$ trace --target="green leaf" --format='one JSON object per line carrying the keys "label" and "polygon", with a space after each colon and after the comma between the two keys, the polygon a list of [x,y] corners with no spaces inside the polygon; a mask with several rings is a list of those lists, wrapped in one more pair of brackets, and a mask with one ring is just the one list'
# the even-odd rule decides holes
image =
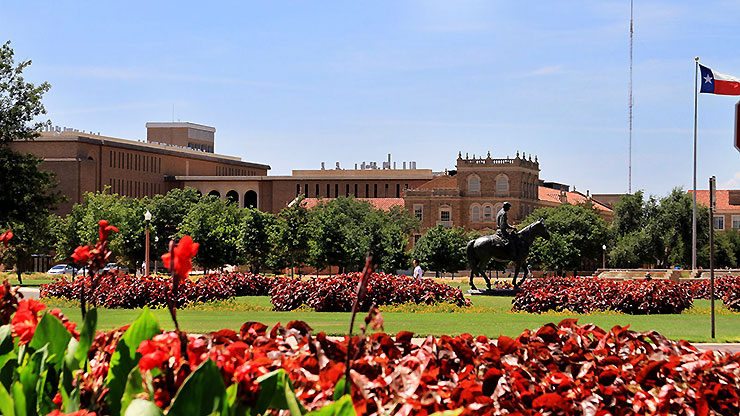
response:
{"label": "green leaf", "polygon": [[87,312],[80,334],[80,338],[78,342],[73,345],[73,343],[71,339],[67,350],[66,359],[66,363],[69,368],[73,370],[83,368],[87,360],[88,353],[92,344],[95,334],[97,323],[97,311],[94,307]]}
{"label": "green leaf", "polygon": [[127,409],[140,393],[144,393],[143,382],[141,373],[138,367],[134,367],[129,374],[123,395],[121,401],[121,413],[126,414]]}
{"label": "green leaf", "polygon": [[203,415],[218,414],[226,399],[226,392],[221,374],[215,363],[209,359],[204,362],[192,373],[187,378],[177,393],[168,412],[168,416],[196,416]]}
{"label": "green leaf", "polygon": [[141,314],[132,324],[124,334],[118,344],[116,350],[111,358],[109,371],[105,381],[109,389],[106,400],[110,407],[111,414],[116,415],[120,414],[121,399],[127,382],[128,376],[132,369],[137,365],[140,358],[140,354],[136,352],[139,345],[142,341],[150,339],[155,335],[161,332],[158,322],[148,308],[145,308]]}
{"label": "green leaf", "polygon": [[48,344],[48,357],[56,368],[61,368],[61,363],[64,358],[64,353],[72,336],[67,330],[59,319],[49,313],[45,313],[39,322],[29,345],[29,347],[37,351]]}
{"label": "green leaf", "polygon": [[334,389],[333,396],[333,400],[336,401],[343,397],[345,395],[346,383],[346,378],[343,376],[336,384]]}
{"label": "green leaf", "polygon": [[162,416],[163,414],[162,410],[157,407],[154,403],[146,400],[138,399],[134,399],[128,407],[124,416]]}
{"label": "green leaf", "polygon": [[27,410],[26,401],[26,397],[23,386],[20,381],[16,381],[12,387],[12,394],[14,402],[15,412],[16,416],[25,416],[28,414]]}
{"label": "green leaf", "polygon": [[13,340],[12,336],[11,325],[6,325],[0,326],[0,356],[4,355],[14,350]]}
{"label": "green leaf", "polygon": [[344,395],[338,400],[318,410],[309,413],[305,416],[356,416],[356,414],[351,397],[348,395]]}
{"label": "green leaf", "polygon": [[17,354],[14,350],[13,340],[10,325],[0,326],[0,383],[7,391],[11,386],[13,375],[13,366],[17,359]]}
{"label": "green leaf", "polygon": [[0,413],[4,416],[15,416],[14,402],[13,399],[5,388],[1,383],[0,385]]}
{"label": "green leaf", "polygon": [[259,377],[256,381],[260,386],[260,391],[255,410],[260,414],[264,413],[267,409],[272,409],[289,410],[292,416],[302,415],[306,411],[298,401],[293,390],[292,384],[287,374],[284,369],[279,369]]}

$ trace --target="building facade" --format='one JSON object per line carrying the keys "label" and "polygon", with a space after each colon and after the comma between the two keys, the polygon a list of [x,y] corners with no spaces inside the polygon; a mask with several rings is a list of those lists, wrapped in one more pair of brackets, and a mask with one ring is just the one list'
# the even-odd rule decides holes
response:
{"label": "building facade", "polygon": [[[713,215],[713,221],[715,230],[721,231],[726,230],[740,230],[740,190],[715,190],[716,201],[715,208]],[[696,190],[697,203],[709,207],[709,190]],[[687,191],[691,195],[693,191]]]}
{"label": "building facade", "polygon": [[[42,159],[41,168],[53,172],[58,180],[58,189],[67,199],[57,208],[57,213],[64,214],[70,212],[73,205],[81,202],[85,192],[103,191],[107,185],[113,193],[133,197],[142,197],[165,193],[178,185],[172,178],[181,175],[207,175],[216,177],[229,175],[264,176],[271,167],[267,165],[242,161],[240,158],[215,154],[182,146],[157,142],[143,142],[109,137],[68,129],[43,132],[36,140],[12,142],[11,147],[15,151],[34,154]],[[173,126],[171,131],[184,130],[186,134],[191,127]]]}

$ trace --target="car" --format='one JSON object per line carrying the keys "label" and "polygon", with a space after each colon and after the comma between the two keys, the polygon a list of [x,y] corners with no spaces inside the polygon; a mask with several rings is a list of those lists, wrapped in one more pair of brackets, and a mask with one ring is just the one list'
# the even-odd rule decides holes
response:
{"label": "car", "polygon": [[116,263],[108,263],[102,270],[102,272],[117,271],[123,273],[128,273],[129,271],[128,267],[119,265]]}
{"label": "car", "polygon": [[64,264],[57,264],[49,269],[46,274],[55,275],[69,274],[71,275],[74,273],[75,269],[72,265]]}

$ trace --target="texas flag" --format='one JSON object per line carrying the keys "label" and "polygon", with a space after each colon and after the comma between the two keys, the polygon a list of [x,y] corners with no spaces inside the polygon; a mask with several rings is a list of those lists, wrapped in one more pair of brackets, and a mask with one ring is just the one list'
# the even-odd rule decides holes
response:
{"label": "texas flag", "polygon": [[700,93],[706,93],[724,95],[740,95],[740,79],[726,74],[722,74],[700,64],[701,80],[701,86]]}

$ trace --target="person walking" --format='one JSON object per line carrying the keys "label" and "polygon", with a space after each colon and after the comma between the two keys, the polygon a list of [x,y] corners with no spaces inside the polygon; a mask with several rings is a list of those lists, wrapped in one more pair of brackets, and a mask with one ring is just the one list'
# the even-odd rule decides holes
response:
{"label": "person walking", "polygon": [[420,263],[418,259],[414,259],[413,262],[414,267],[413,276],[417,282],[421,281],[423,277],[423,273],[424,273],[420,265]]}

